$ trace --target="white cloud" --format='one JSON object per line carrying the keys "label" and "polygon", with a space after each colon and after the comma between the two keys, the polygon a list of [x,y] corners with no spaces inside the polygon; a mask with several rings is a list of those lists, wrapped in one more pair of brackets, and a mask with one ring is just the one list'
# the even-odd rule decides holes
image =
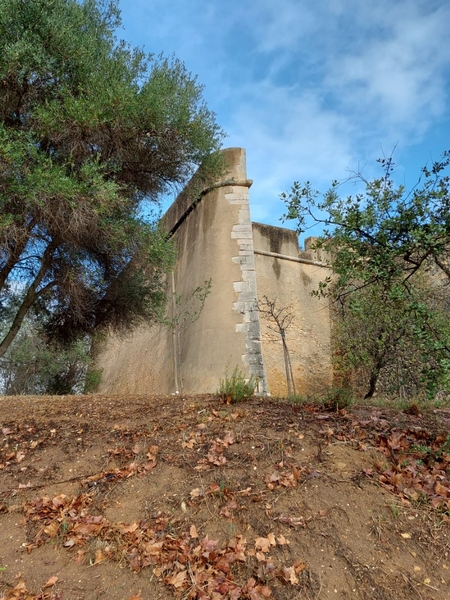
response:
{"label": "white cloud", "polygon": [[[437,157],[444,148],[435,149],[437,123],[442,122],[448,109],[450,78],[450,50],[447,31],[450,20],[450,3],[446,0],[382,0],[372,3],[355,0],[277,0],[230,0],[225,4],[217,0],[152,0],[136,0],[126,3],[122,0],[127,38],[133,45],[145,45],[149,51],[175,52],[206,86],[205,94],[209,107],[216,111],[219,122],[229,134],[226,145],[238,145],[247,148],[248,175],[255,180],[251,191],[253,218],[277,222],[283,208],[277,197],[296,180],[310,179],[315,186],[324,190],[332,179],[346,177],[346,171],[378,157],[384,148],[388,154],[398,142],[400,155],[405,148],[421,148],[425,159],[432,150]],[[447,137],[440,134],[439,144]]]}
{"label": "white cloud", "polygon": [[315,96],[309,93],[297,95],[291,90],[275,88],[267,81],[248,91],[248,99],[230,119],[230,145],[240,145],[247,148],[248,176],[255,180],[251,191],[252,203],[252,212],[254,220],[276,219],[281,215],[283,208],[278,199],[280,193],[287,190],[295,179],[304,180],[309,179],[326,186],[336,177],[342,177],[354,160],[351,154],[351,130],[346,119],[333,112],[324,111]]}
{"label": "white cloud", "polygon": [[[393,3],[392,7],[381,13],[379,5],[373,10],[369,8],[364,16],[365,22],[372,23],[373,29],[365,27],[369,34],[364,43],[347,52],[341,52],[339,56],[329,62],[329,73],[325,80],[326,85],[334,89],[342,108],[357,111],[359,117],[377,119],[383,127],[403,129],[408,135],[422,134],[434,119],[443,114],[448,96],[448,90],[445,86],[445,74],[450,69],[450,59],[447,24],[450,20],[450,5],[443,5],[433,12],[424,10],[419,3]],[[363,14],[359,13],[358,21],[362,20]]]}
{"label": "white cloud", "polygon": [[255,24],[259,51],[268,52],[280,50],[291,50],[303,38],[311,37],[320,27],[320,14],[312,3],[300,3],[295,0],[279,0],[275,3],[271,0],[261,0],[257,3],[253,3],[253,17]]}

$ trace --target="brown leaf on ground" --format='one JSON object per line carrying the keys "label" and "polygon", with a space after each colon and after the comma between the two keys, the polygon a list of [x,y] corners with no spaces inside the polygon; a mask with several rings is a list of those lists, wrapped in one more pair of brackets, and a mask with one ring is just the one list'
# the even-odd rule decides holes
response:
{"label": "brown leaf on ground", "polygon": [[[212,397],[156,398],[94,395],[71,398],[7,398],[3,401],[0,446],[0,525],[3,537],[0,592],[6,600],[56,600],[67,597],[92,598],[101,593],[109,600],[130,599],[157,598],[161,600],[276,600],[313,599],[327,594],[363,600],[376,594],[381,598],[409,600],[416,591],[427,600],[448,600],[450,483],[450,413],[403,414],[396,411],[355,406],[342,412],[255,397],[232,411]],[[14,581],[10,567],[19,559],[23,576]],[[42,580],[57,572],[57,585],[42,586]],[[422,573],[419,584],[410,574]]]}
{"label": "brown leaf on ground", "polygon": [[57,582],[59,578],[56,576],[52,576],[52,577],[48,579],[46,583],[45,583],[43,587],[46,588],[51,587]]}

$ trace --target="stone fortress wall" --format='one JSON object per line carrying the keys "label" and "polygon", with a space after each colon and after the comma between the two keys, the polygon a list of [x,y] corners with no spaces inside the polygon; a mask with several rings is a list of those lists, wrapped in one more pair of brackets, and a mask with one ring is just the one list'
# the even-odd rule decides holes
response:
{"label": "stone fortress wall", "polygon": [[[267,298],[289,311],[293,321],[286,332],[297,394],[311,395],[322,391],[332,383],[330,340],[330,312],[327,302],[311,296],[311,292],[331,271],[307,242],[305,251],[300,250],[296,233],[286,229],[251,222],[249,200],[251,181],[247,179],[245,152],[241,147],[223,150],[230,171],[218,183],[193,201],[186,191],[181,193],[164,216],[163,221],[177,248],[178,257],[173,273],[168,274],[169,316],[173,326],[151,324],[140,328],[127,338],[109,337],[96,355],[96,367],[102,369],[102,379],[98,392],[104,393],[192,394],[216,392],[221,378],[237,367],[249,378],[252,374],[258,381],[259,393],[280,396],[287,396],[287,388],[282,340],[268,316],[259,310]],[[196,288],[204,289],[210,279],[210,291],[199,313],[200,303],[192,293]]]}

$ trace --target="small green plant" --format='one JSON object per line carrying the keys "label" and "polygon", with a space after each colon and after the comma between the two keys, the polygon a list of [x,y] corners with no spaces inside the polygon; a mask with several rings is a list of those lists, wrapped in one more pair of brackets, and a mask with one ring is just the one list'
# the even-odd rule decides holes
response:
{"label": "small green plant", "polygon": [[392,513],[393,517],[398,518],[400,515],[399,507],[395,504],[391,503],[390,502],[389,507]]}
{"label": "small green plant", "polygon": [[419,508],[425,506],[429,506],[430,502],[430,500],[426,493],[423,491],[419,491],[417,495],[418,496],[413,498],[415,499],[411,499],[412,506]]}
{"label": "small green plant", "polygon": [[[411,449],[414,452],[422,455],[422,459],[429,461],[440,461],[444,454],[450,454],[450,434],[448,434],[442,445],[438,450],[434,451],[430,446],[423,444],[412,444]],[[419,459],[415,462],[420,466],[423,465],[423,460]]]}
{"label": "small green plant", "polygon": [[450,454],[450,434],[448,434],[442,446],[436,453],[436,459],[439,460],[442,456],[445,452],[445,454]]}
{"label": "small green plant", "polygon": [[429,446],[421,444],[412,444],[411,449],[412,451],[420,453],[424,455],[428,455],[432,453],[432,449]]}
{"label": "small green plant", "polygon": [[212,492],[212,495],[217,497],[220,498],[224,498],[226,495],[230,490],[231,486],[228,485],[225,480],[220,480],[215,486]]}
{"label": "small green plant", "polygon": [[325,408],[339,410],[350,407],[355,401],[353,396],[352,391],[344,388],[336,387],[332,387],[326,394],[323,398],[322,402]]}
{"label": "small green plant", "polygon": [[230,377],[228,374],[228,368],[225,372],[225,377],[220,380],[218,395],[228,404],[240,402],[253,395],[258,383],[257,379],[252,375],[247,379],[242,371],[236,366]]}
{"label": "small green plant", "polygon": [[297,394],[298,395],[287,397],[287,401],[294,404],[299,405],[311,404],[311,399],[306,396]]}

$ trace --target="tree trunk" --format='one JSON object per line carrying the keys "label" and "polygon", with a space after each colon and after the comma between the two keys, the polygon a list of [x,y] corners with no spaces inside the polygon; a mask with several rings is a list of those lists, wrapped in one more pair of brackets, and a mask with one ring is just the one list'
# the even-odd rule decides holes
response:
{"label": "tree trunk", "polygon": [[27,233],[20,240],[12,250],[10,250],[9,255],[2,269],[0,269],[0,291],[2,290],[6,282],[9,275],[19,261],[20,257],[22,253],[26,247],[30,238],[31,231],[33,228],[35,223],[33,219],[26,228]]}
{"label": "tree trunk", "polygon": [[26,316],[39,294],[37,289],[42,281],[50,265],[53,254],[56,248],[56,243],[51,242],[47,247],[44,253],[40,268],[35,278],[29,287],[20,307],[17,312],[12,324],[8,332],[0,344],[0,358],[4,356],[13,341],[18,333]]}
{"label": "tree trunk", "polygon": [[378,368],[376,371],[372,371],[369,381],[369,387],[367,392],[364,397],[364,399],[367,399],[372,398],[376,390],[376,386],[378,379],[380,370],[379,372]]}
{"label": "tree trunk", "polygon": [[295,384],[290,357],[290,355],[287,344],[285,339],[285,335],[284,330],[282,334],[282,339],[284,352],[284,356],[286,376],[288,391],[288,397],[296,397],[296,389]]}
{"label": "tree trunk", "polygon": [[377,359],[373,368],[372,369],[369,380],[369,387],[364,399],[372,398],[376,390],[376,386],[378,381],[381,370],[385,365],[385,361],[386,349]]}
{"label": "tree trunk", "polygon": [[446,265],[444,261],[439,258],[441,257],[435,256],[434,255],[434,259],[436,264],[450,280],[450,269],[448,265]]}

